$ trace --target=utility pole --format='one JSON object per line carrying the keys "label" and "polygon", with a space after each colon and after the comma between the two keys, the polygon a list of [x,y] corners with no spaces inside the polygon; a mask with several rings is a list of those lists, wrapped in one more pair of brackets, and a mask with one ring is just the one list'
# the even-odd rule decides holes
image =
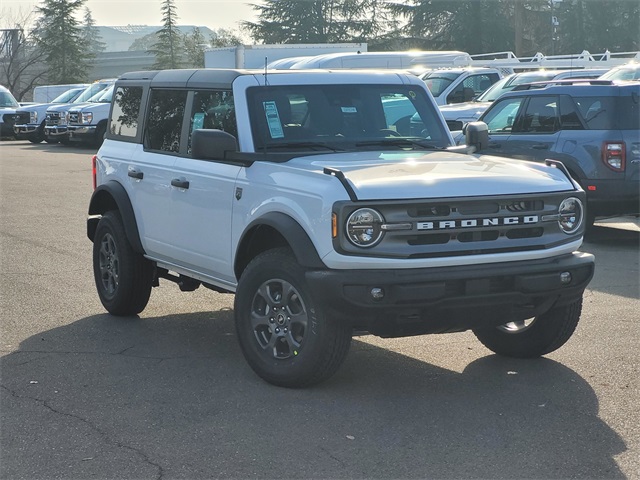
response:
{"label": "utility pole", "polygon": [[557,36],[557,27],[559,26],[559,22],[557,17],[555,14],[555,3],[560,3],[564,0],[550,0],[551,8],[551,23],[552,27],[551,48],[551,55],[555,55]]}

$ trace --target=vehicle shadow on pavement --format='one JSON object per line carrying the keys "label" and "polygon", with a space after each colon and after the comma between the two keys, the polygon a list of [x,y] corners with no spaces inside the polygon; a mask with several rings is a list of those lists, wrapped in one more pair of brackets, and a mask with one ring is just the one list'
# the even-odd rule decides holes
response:
{"label": "vehicle shadow on pavement", "polygon": [[[609,294],[634,299],[640,298],[640,277],[638,273],[640,266],[640,258],[637,253],[640,249],[640,230],[635,230],[596,225],[587,236],[581,250],[595,255],[595,273],[593,279],[587,288]],[[635,276],[629,273],[636,271]],[[625,275],[620,274],[625,271]],[[628,278],[625,282],[623,278]]]}
{"label": "vehicle shadow on pavement", "polygon": [[[369,479],[478,478],[504,479],[625,478],[613,458],[627,449],[620,436],[599,418],[598,400],[591,386],[572,370],[550,359],[516,360],[489,355],[473,360],[459,373],[355,339],[349,357],[334,378],[314,388],[297,390],[274,387],[260,380],[245,363],[236,340],[231,309],[151,318],[118,318],[100,314],[33,336],[21,343],[19,350],[2,357],[2,478],[365,478]],[[436,335],[414,343],[423,347],[440,348]]]}

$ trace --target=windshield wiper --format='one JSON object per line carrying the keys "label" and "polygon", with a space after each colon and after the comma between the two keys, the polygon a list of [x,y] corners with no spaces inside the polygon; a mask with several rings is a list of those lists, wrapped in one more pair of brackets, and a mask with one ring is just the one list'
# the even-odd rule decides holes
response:
{"label": "windshield wiper", "polygon": [[325,143],[317,142],[287,142],[285,143],[273,143],[264,145],[263,149],[304,149],[306,148],[314,150],[329,150],[335,152],[344,151],[346,150],[338,148],[329,145]]}
{"label": "windshield wiper", "polygon": [[445,148],[443,147],[427,143],[422,140],[416,138],[400,137],[392,137],[388,138],[385,138],[374,140],[359,142],[355,144],[356,147],[367,146],[388,146],[407,147],[405,146],[419,147],[422,149],[432,149],[441,150]]}

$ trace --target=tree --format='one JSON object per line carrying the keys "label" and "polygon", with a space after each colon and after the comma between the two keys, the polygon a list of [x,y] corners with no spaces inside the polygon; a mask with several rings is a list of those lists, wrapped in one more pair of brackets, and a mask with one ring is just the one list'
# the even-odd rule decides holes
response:
{"label": "tree", "polygon": [[210,46],[215,48],[216,47],[224,47],[241,45],[244,43],[239,33],[232,30],[220,28],[215,33],[210,36]]}
{"label": "tree", "polygon": [[181,64],[181,51],[183,44],[183,38],[177,26],[177,14],[174,0],[163,0],[161,10],[163,17],[163,28],[156,33],[156,41],[148,52],[155,55],[156,60],[153,66],[154,69],[169,69],[180,68]]}
{"label": "tree", "polygon": [[204,36],[198,27],[194,27],[191,33],[184,34],[183,39],[184,50],[186,54],[187,67],[192,68],[204,68],[204,54],[206,46],[206,42]]}
{"label": "tree", "polygon": [[250,34],[254,40],[266,43],[324,43],[347,42],[363,42],[377,37],[390,29],[391,21],[387,14],[386,3],[382,0],[266,0],[260,5],[253,5],[260,19],[256,22],[242,22],[243,26]]}
{"label": "tree", "polygon": [[84,24],[82,28],[82,35],[83,43],[94,56],[98,53],[103,52],[106,48],[106,44],[102,40],[99,30],[95,25],[95,21],[92,16],[90,9],[85,7],[84,14]]}
{"label": "tree", "polygon": [[33,12],[19,12],[17,16],[13,18],[6,16],[4,27],[1,33],[0,50],[0,83],[9,89],[14,95],[18,101],[22,101],[27,93],[32,91],[33,87],[44,82],[47,74],[45,63],[46,54],[37,47],[37,40],[34,36],[32,31],[24,29],[23,25],[28,25],[32,23]]}
{"label": "tree", "polygon": [[48,82],[59,84],[85,82],[93,57],[83,39],[81,26],[76,18],[76,13],[84,4],[87,0],[43,0],[42,5],[36,8],[36,12],[40,15],[34,32],[37,39],[38,48],[44,52],[48,68]]}

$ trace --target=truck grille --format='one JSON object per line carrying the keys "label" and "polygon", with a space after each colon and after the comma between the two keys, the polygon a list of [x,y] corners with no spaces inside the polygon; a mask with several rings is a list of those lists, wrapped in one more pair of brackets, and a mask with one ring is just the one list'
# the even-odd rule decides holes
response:
{"label": "truck grille", "polygon": [[7,113],[3,115],[3,122],[7,127],[11,127],[12,128],[15,123],[15,113]]}
{"label": "truck grille", "polygon": [[59,112],[47,112],[46,117],[46,125],[49,126],[54,126],[62,124],[65,124],[64,119],[64,115]]}
{"label": "truck grille", "polygon": [[78,124],[79,114],[78,112],[69,112],[69,124]]}
{"label": "truck grille", "polygon": [[[451,256],[473,255],[544,249],[574,240],[576,238],[563,233],[554,217],[558,212],[559,205],[568,195],[564,192],[553,194],[537,194],[524,196],[511,196],[447,199],[440,201],[387,202],[383,204],[342,202],[335,205],[335,210],[342,222],[342,231],[334,243],[334,248],[344,254],[398,258],[433,258]],[[357,248],[349,242],[344,231],[344,222],[353,211],[362,207],[374,208],[382,214],[387,225],[404,225],[403,229],[388,229],[381,242],[371,249]]]}
{"label": "truck grille", "polygon": [[22,125],[29,124],[30,119],[30,115],[29,112],[17,112],[15,115],[15,120],[14,120],[16,125]]}

